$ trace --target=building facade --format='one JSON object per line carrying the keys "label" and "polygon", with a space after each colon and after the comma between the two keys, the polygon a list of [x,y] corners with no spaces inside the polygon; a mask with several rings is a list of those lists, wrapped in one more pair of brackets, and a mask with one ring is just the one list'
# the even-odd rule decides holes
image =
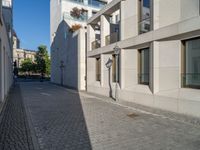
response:
{"label": "building facade", "polygon": [[82,1],[76,0],[51,0],[50,3],[51,29],[50,34],[51,32],[51,61],[52,59],[51,66],[51,81],[54,83],[63,85],[74,89],[81,90],[85,90],[86,88],[86,46],[86,29],[87,25],[86,21],[93,15],[99,11],[106,3],[102,1],[96,0],[86,0]]}
{"label": "building facade", "polygon": [[15,32],[13,32],[13,62],[15,62],[18,69],[19,67],[20,69],[22,62],[26,59],[31,59],[33,63],[34,61],[35,63],[35,57],[37,52],[35,50],[31,50],[20,48],[20,41]]}
{"label": "building facade", "polygon": [[13,51],[12,46],[12,1],[10,0],[2,0],[4,1],[0,1],[0,105],[4,102],[7,96],[13,81],[13,76],[12,71],[13,73],[12,49]]}
{"label": "building facade", "polygon": [[[129,103],[135,103],[143,105],[166,110],[178,113],[196,116],[200,117],[200,39],[200,0],[124,0],[114,0],[87,21],[87,91],[112,97],[119,101],[125,101]],[[119,13],[117,21],[113,22],[111,18],[115,13]],[[98,25],[101,31],[97,34],[96,30]]]}
{"label": "building facade", "polygon": [[35,60],[36,52],[35,50],[31,50],[19,48],[20,49],[13,49],[13,62],[16,62],[17,68],[20,68],[22,63],[25,59],[31,59],[33,63]]}

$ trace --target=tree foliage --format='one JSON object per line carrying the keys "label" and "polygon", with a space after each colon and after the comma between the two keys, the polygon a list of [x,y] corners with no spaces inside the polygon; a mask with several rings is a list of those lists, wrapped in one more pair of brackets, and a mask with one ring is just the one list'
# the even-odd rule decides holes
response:
{"label": "tree foliage", "polygon": [[28,58],[24,60],[21,65],[21,71],[24,72],[34,72],[34,64],[30,58]]}
{"label": "tree foliage", "polygon": [[36,52],[35,61],[33,61],[29,58],[26,59],[22,62],[20,70],[22,72],[26,72],[31,73],[29,72],[36,73],[40,73],[44,75],[45,75],[45,74],[49,76],[50,74],[50,64],[51,64],[47,49],[47,47],[43,45],[41,45],[38,47],[38,51]]}
{"label": "tree foliage", "polygon": [[48,54],[47,47],[44,45],[40,45],[38,48],[38,50],[36,54],[35,61],[37,65],[37,71],[43,74],[50,75],[50,62],[51,64],[50,59]]}

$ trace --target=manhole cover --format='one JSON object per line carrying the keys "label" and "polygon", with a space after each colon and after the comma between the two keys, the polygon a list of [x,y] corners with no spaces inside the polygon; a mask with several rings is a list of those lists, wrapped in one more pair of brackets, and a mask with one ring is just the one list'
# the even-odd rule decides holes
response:
{"label": "manhole cover", "polygon": [[133,113],[126,115],[131,118],[134,118],[140,116],[138,114]]}

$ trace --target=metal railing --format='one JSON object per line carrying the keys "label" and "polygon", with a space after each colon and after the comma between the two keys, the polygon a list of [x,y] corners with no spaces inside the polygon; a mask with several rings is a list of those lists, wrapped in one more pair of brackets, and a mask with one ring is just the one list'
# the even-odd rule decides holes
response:
{"label": "metal railing", "polygon": [[196,88],[200,89],[200,74],[198,73],[183,73],[182,75],[181,73],[182,87],[194,88]]}
{"label": "metal railing", "polygon": [[80,15],[80,17],[76,18],[78,17],[75,17],[71,16],[71,14],[67,12],[64,12],[63,17],[64,19],[68,20],[72,20],[82,22],[84,22],[88,20],[88,16],[86,15]]}
{"label": "metal railing", "polygon": [[96,40],[92,42],[92,50],[99,48],[100,48],[101,44],[100,40]]}
{"label": "metal railing", "polygon": [[105,37],[105,44],[108,45],[119,41],[120,40],[119,33],[120,32],[114,32],[109,35]]}
{"label": "metal railing", "polygon": [[151,29],[151,18],[147,18],[145,19],[140,22],[139,23],[139,34],[142,34],[150,31]]}
{"label": "metal railing", "polygon": [[149,74],[147,73],[143,73],[145,74],[138,74],[138,83],[141,84],[149,85]]}
{"label": "metal railing", "polygon": [[95,0],[90,0],[86,2],[85,2],[82,0],[65,0],[63,1],[68,1],[82,5],[93,7],[100,8],[104,7],[105,3],[104,3],[100,1],[95,1],[97,0],[93,1]]}

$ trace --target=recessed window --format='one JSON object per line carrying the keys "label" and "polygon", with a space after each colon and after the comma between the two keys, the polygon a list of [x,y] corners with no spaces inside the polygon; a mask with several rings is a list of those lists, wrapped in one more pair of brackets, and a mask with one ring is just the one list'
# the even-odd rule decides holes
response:
{"label": "recessed window", "polygon": [[139,0],[139,10],[138,14],[140,15],[138,15],[139,21],[139,34],[145,33],[150,31],[151,29],[151,14],[152,10],[151,5],[151,0]]}
{"label": "recessed window", "polygon": [[112,81],[115,82],[119,82],[119,58],[118,61],[116,55],[113,55],[112,58],[112,63],[113,61],[112,66]]}
{"label": "recessed window", "polygon": [[101,81],[101,61],[100,57],[98,58],[96,58],[96,81]]}
{"label": "recessed window", "polygon": [[150,64],[149,59],[150,61],[149,56],[149,50],[151,49],[147,48],[144,48],[146,49],[141,49],[138,51],[139,55],[139,68],[138,72],[139,70],[138,78],[139,84],[142,84],[149,85],[149,72]]}
{"label": "recessed window", "polygon": [[199,38],[195,38],[190,40],[187,40],[183,42],[184,46],[183,53],[182,73],[182,87],[196,88],[200,88],[200,36]]}

